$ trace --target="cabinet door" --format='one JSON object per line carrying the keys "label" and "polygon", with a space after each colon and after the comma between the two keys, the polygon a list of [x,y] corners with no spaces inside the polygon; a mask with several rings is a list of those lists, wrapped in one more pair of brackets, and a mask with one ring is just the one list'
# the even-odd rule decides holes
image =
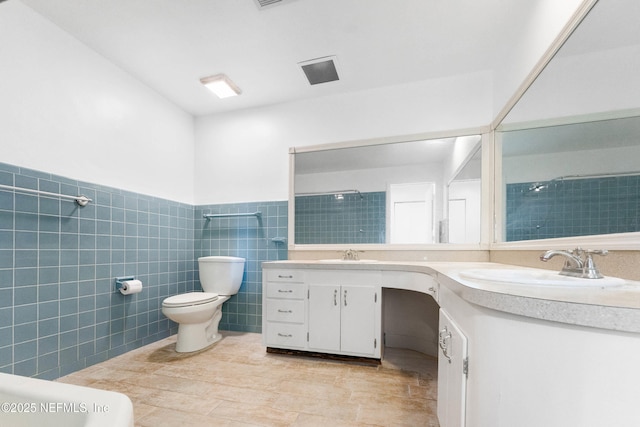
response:
{"label": "cabinet door", "polygon": [[314,284],[309,286],[308,327],[309,336],[308,341],[309,349],[334,352],[340,351],[340,326],[341,318],[340,314],[341,302],[340,287],[335,285]]}
{"label": "cabinet door", "polygon": [[379,296],[376,292],[376,288],[372,286],[345,286],[341,286],[341,348],[342,352],[362,354],[371,356],[375,354],[376,348],[381,344],[377,342],[376,331],[376,312]]}
{"label": "cabinet door", "polygon": [[437,413],[441,427],[464,427],[465,423],[466,384],[468,364],[467,347],[467,338],[444,310],[440,309],[439,326],[438,380]]}

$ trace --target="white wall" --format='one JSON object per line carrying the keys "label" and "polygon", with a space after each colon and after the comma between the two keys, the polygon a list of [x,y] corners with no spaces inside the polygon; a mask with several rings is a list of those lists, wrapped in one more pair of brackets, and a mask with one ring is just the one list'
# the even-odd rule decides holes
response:
{"label": "white wall", "polygon": [[629,84],[636,81],[640,72],[640,45],[632,45],[613,49],[569,56],[556,57],[508,116],[505,122],[513,123],[562,117],[566,117],[603,112],[639,108],[640,84]]}
{"label": "white wall", "polygon": [[[443,179],[445,183],[448,183],[456,177],[469,162],[469,161],[480,147],[481,143],[481,135],[470,135],[456,138],[452,146],[450,155],[444,165]],[[480,177],[479,173],[476,177]]]}
{"label": "white wall", "polygon": [[193,163],[194,153],[193,118],[18,1],[0,3],[0,102],[1,162],[39,170],[71,178],[189,203],[193,202]]}
{"label": "white wall", "polygon": [[[565,25],[584,0],[541,0],[529,3],[532,8],[528,23],[523,27],[521,22],[511,24],[520,26],[517,31],[505,31],[505,33],[517,35],[512,41],[508,50],[500,53],[494,60],[501,65],[494,68],[495,72],[493,78],[495,83],[493,87],[494,116],[497,115],[515,93],[537,63],[560,33]],[[509,2],[505,2],[504,14],[509,15]],[[502,22],[509,23],[509,19],[498,19],[494,22]]]}
{"label": "white wall", "polygon": [[[289,103],[196,119],[195,200],[199,204],[288,199],[289,160],[288,148],[310,145],[487,126],[517,89],[581,3],[581,0],[541,0],[534,3],[528,27],[518,29],[519,39],[513,41],[513,47],[495,58],[497,71],[454,76],[410,84]],[[504,14],[510,13],[507,6]]]}
{"label": "white wall", "polygon": [[308,174],[301,174],[296,176],[296,193],[328,192],[337,190],[356,189],[362,192],[386,192],[389,183],[396,183],[435,182],[440,190],[444,184],[442,180],[442,163],[435,162],[418,165],[410,165],[399,167],[374,168],[345,171]]}
{"label": "white wall", "polygon": [[640,158],[640,146],[633,147],[607,148],[597,150],[589,150],[509,157],[503,160],[503,184],[511,183],[545,181],[564,176],[571,175],[632,172],[640,169],[638,162]]}
{"label": "white wall", "polygon": [[289,158],[288,151],[290,147],[311,145],[485,126],[492,120],[491,80],[488,73],[478,73],[427,81],[411,85],[405,85],[277,105],[196,119],[196,131],[195,196],[197,204],[242,202],[247,201],[283,200],[288,199]]}
{"label": "white wall", "polygon": [[285,200],[288,196],[288,147],[300,146],[487,126],[493,118],[497,106],[501,106],[530,69],[579,1],[542,0],[529,28],[524,29],[517,57],[507,59],[500,75],[493,76],[489,71],[424,81],[416,83],[276,105],[195,119],[190,116],[19,2],[3,2],[0,6],[0,126],[2,130],[2,155],[0,161],[69,177],[195,204],[274,200]]}

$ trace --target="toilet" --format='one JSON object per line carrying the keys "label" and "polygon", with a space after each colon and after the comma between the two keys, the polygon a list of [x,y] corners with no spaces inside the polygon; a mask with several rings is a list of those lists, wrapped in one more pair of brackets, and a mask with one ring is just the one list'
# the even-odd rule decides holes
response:
{"label": "toilet", "polygon": [[164,315],[178,324],[178,328],[176,348],[177,352],[193,352],[206,348],[223,338],[218,332],[218,328],[222,315],[222,305],[233,295],[237,294],[242,282],[245,262],[244,258],[225,256],[208,256],[198,258],[200,281],[204,292],[191,292],[168,297],[162,302],[162,311]]}

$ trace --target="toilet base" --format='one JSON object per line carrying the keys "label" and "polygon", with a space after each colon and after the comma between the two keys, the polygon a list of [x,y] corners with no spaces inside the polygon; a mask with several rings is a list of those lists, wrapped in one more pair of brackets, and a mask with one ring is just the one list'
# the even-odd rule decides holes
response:
{"label": "toilet base", "polygon": [[218,332],[218,328],[222,315],[222,304],[218,304],[211,320],[201,323],[194,324],[180,323],[178,329],[176,347],[176,352],[181,353],[186,353],[198,351],[206,348],[214,344],[222,339],[222,335]]}

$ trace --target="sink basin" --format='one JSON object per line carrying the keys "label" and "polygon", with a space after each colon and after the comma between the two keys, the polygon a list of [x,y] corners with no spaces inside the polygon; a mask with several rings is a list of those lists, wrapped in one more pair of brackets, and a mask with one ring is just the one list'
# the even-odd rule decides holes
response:
{"label": "sink basin", "polygon": [[625,284],[625,279],[607,277],[600,279],[588,279],[565,276],[553,271],[517,269],[471,269],[462,271],[459,273],[462,278],[466,279],[487,281],[518,285],[558,286],[581,287],[596,287],[619,286]]}
{"label": "sink basin", "polygon": [[317,262],[322,263],[332,263],[353,264],[362,264],[375,263],[379,262],[377,260],[367,259],[354,260],[332,259],[323,259],[321,260],[317,260]]}

